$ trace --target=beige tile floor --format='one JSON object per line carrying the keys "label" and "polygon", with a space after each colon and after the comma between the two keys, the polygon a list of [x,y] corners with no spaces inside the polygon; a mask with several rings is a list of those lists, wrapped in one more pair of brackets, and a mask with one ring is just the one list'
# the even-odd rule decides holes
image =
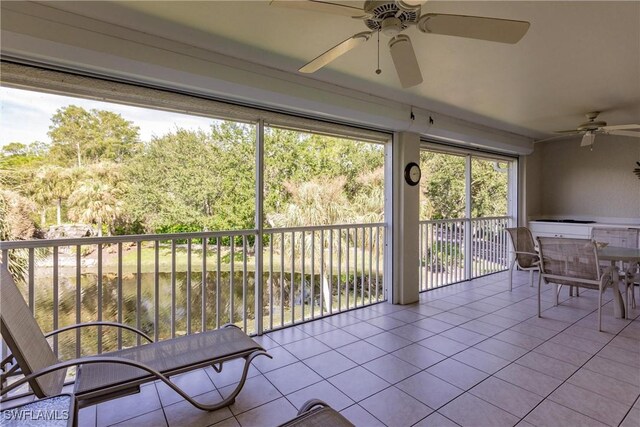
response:
{"label": "beige tile floor", "polygon": [[[273,426],[294,417],[298,407],[311,398],[323,399],[358,426],[571,426],[601,425],[640,427],[640,309],[630,313],[634,321],[614,319],[610,289],[606,295],[607,304],[603,309],[604,332],[597,332],[596,315],[597,293],[584,290],[579,297],[570,297],[563,291],[561,306],[553,307],[550,288],[543,293],[543,319],[537,318],[535,289],[527,286],[528,274],[515,274],[513,292],[507,291],[507,273],[500,273],[421,294],[419,303],[407,306],[396,306],[384,303],[266,334],[256,339],[274,356],[274,360],[256,359],[244,388],[232,406],[210,413],[193,408],[163,384],[150,384],[142,387],[141,393],[80,410],[80,426],[140,425],[145,426]],[[173,379],[192,395],[205,402],[212,402],[229,393],[238,377],[239,364],[227,364],[220,375],[208,368]]]}

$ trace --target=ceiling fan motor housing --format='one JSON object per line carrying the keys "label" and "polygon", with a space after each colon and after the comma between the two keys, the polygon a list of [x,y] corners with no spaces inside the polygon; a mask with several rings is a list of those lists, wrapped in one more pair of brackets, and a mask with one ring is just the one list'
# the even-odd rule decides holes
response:
{"label": "ceiling fan motor housing", "polygon": [[395,1],[373,0],[367,0],[363,8],[368,16],[364,21],[367,27],[373,31],[381,31],[386,35],[393,37],[407,28],[410,23],[417,23],[420,13],[420,6],[410,7],[403,4],[401,8]]}
{"label": "ceiling fan motor housing", "polygon": [[600,113],[599,111],[595,111],[586,114],[586,116],[589,121],[581,124],[577,129],[579,131],[594,131],[599,129],[599,128],[607,126],[607,123],[603,121],[594,121]]}
{"label": "ceiling fan motor housing", "polygon": [[579,131],[594,131],[602,127],[608,126],[607,125],[607,123],[603,121],[591,121],[582,124],[576,129]]}

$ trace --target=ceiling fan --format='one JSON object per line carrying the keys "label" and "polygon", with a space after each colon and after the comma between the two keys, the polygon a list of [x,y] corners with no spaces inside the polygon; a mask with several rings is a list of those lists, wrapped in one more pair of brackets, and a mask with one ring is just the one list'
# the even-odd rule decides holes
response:
{"label": "ceiling fan", "polygon": [[[588,121],[579,125],[576,129],[557,131],[554,133],[560,133],[560,135],[538,141],[539,142],[562,138],[568,135],[583,135],[581,143],[581,147],[593,145],[595,138],[597,134],[615,135],[640,138],[640,124],[629,124],[608,126],[606,122],[602,121],[595,121],[601,112],[596,111],[585,114]],[[633,131],[630,129],[637,129],[637,131]]]}
{"label": "ceiling fan", "polygon": [[392,59],[402,87],[407,88],[420,84],[423,80],[419,66],[410,38],[405,34],[400,34],[410,26],[416,26],[424,33],[440,34],[513,44],[517,43],[525,34],[530,26],[530,22],[473,16],[433,13],[421,14],[421,7],[427,0],[365,0],[363,9],[342,3],[320,0],[291,1],[287,0],[271,0],[272,5],[282,6],[330,13],[363,20],[369,31],[360,32],[338,44],[320,55],[299,69],[303,73],[312,73],[325,66],[347,52],[369,40],[374,33],[379,32],[391,38],[388,44]]}

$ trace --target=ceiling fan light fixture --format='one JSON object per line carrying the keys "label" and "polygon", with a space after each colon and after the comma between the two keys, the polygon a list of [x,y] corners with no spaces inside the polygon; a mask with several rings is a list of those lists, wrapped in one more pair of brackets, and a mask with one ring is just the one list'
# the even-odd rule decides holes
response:
{"label": "ceiling fan light fixture", "polygon": [[381,28],[381,32],[386,36],[390,37],[394,37],[400,33],[403,29],[403,25],[401,20],[395,17],[386,18],[382,21]]}

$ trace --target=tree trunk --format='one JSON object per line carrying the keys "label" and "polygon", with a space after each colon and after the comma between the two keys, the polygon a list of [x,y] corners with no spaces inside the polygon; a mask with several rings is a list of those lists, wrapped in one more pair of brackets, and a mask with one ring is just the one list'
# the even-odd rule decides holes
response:
{"label": "tree trunk", "polygon": [[81,154],[80,147],[80,143],[79,140],[76,144],[77,148],[77,155],[78,167],[80,168],[82,166],[81,163]]}
{"label": "tree trunk", "polygon": [[57,207],[56,205],[57,213],[56,211],[57,217],[57,224],[58,226],[61,225],[61,206],[62,200],[63,199],[59,198],[57,200]]}
{"label": "tree trunk", "polygon": [[327,313],[331,312],[330,311],[332,300],[332,295],[330,282],[327,277],[326,269],[325,267],[325,271],[322,277],[322,294],[325,311]]}
{"label": "tree trunk", "polygon": [[102,222],[98,222],[97,224],[98,230],[98,237],[102,237]]}
{"label": "tree trunk", "polygon": [[44,229],[46,225],[46,208],[43,208],[41,211],[40,216],[40,220],[41,228],[43,228]]}

